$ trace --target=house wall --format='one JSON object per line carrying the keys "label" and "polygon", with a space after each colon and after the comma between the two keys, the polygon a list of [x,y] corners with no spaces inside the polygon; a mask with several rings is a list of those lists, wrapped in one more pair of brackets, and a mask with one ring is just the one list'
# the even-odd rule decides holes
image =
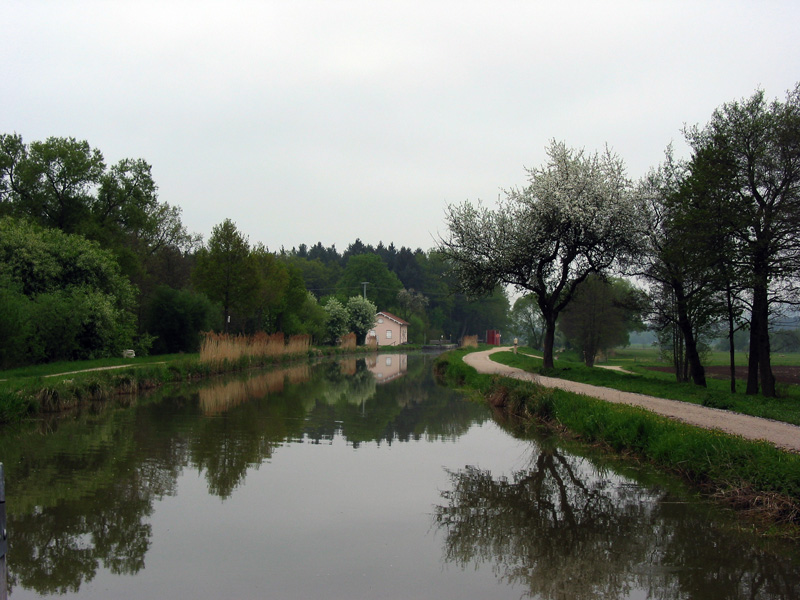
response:
{"label": "house wall", "polygon": [[373,329],[377,338],[378,346],[397,345],[407,343],[408,337],[407,325],[402,325],[388,318],[384,317],[378,316]]}

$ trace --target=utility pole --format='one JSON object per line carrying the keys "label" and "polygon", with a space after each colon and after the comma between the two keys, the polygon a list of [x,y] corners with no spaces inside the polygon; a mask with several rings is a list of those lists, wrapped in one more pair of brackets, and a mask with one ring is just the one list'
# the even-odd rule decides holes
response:
{"label": "utility pole", "polygon": [[366,289],[369,282],[363,281],[365,282],[361,282],[361,283],[363,287],[363,296],[365,300],[367,298],[366,293]]}

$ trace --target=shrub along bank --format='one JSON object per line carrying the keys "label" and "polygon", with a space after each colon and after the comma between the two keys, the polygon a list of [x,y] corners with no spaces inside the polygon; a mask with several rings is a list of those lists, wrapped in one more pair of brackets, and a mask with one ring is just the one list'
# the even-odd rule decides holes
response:
{"label": "shrub along bank", "polygon": [[751,514],[757,522],[784,536],[800,538],[800,456],[776,448],[766,443],[750,441],[716,431],[707,430],[681,423],[636,407],[614,404],[561,390],[545,388],[531,382],[480,374],[461,360],[467,352],[462,350],[441,355],[434,367],[439,380],[449,385],[474,390],[497,409],[537,426],[544,426],[591,443],[599,444],[679,474],[707,495],[734,508]]}

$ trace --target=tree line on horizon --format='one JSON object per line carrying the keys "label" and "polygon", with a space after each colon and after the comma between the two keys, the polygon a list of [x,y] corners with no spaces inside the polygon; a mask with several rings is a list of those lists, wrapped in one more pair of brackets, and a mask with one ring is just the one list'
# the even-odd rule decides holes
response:
{"label": "tree line on horizon", "polygon": [[0,306],[0,368],[58,360],[73,360],[117,355],[128,347],[139,353],[196,352],[203,331],[213,330],[249,334],[257,331],[311,334],[316,344],[329,343],[350,330],[364,338],[376,309],[392,312],[410,322],[410,342],[421,343],[429,338],[452,337],[504,326],[509,303],[504,295],[475,300],[451,291],[452,278],[446,263],[436,252],[379,244],[376,248],[356,240],[341,253],[320,243],[272,253],[263,243],[252,244],[228,218],[214,228],[206,243],[182,224],[180,209],[159,200],[150,165],[141,159],[124,159],[108,167],[101,152],[85,141],[55,137],[26,144],[18,133],[0,135]]}

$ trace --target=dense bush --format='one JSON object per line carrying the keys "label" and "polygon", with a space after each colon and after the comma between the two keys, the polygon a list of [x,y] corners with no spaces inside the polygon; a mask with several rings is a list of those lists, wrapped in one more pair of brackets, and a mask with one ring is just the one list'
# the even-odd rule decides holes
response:
{"label": "dense bush", "polygon": [[3,368],[35,362],[86,359],[113,355],[133,345],[135,330],[134,302],[136,290],[122,274],[113,256],[79,235],[68,235],[58,230],[48,230],[9,218],[0,221],[0,298],[3,308],[0,318],[0,364]]}
{"label": "dense bush", "polygon": [[203,294],[185,290],[178,290],[165,286],[160,286],[155,292],[146,310],[145,327],[149,334],[156,336],[152,348],[154,354],[169,354],[181,352],[198,352],[202,333],[220,325],[221,321],[220,309],[216,306]]}

